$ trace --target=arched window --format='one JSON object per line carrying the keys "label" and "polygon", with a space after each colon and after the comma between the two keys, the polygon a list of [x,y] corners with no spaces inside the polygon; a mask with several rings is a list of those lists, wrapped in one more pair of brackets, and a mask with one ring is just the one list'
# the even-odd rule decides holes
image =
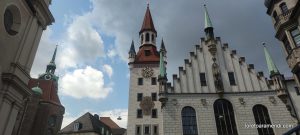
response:
{"label": "arched window", "polygon": [[285,2],[284,2],[280,4],[280,8],[282,12],[282,14],[286,14],[288,12],[288,8]]}
{"label": "arched window", "polygon": [[276,11],[273,12],[273,17],[276,22],[280,20],[279,19]]}
{"label": "arched window", "polygon": [[150,38],[150,37],[149,33],[146,33],[146,42],[149,42]]}
{"label": "arched window", "polygon": [[151,39],[152,42],[154,42],[154,34],[152,34]]}
{"label": "arched window", "polygon": [[236,124],[235,121],[234,111],[232,105],[228,100],[223,99],[219,99],[214,102],[214,110],[216,123],[218,135],[238,135],[237,130]]}
{"label": "arched window", "polygon": [[141,43],[143,43],[144,37],[143,33],[141,36]]}
{"label": "arched window", "polygon": [[[258,125],[267,124],[271,124],[271,121],[269,116],[268,111],[266,107],[262,105],[255,105],[252,110],[253,110],[253,112],[256,124]],[[257,128],[259,135],[274,135],[274,132],[272,128],[270,127],[268,128]]]}
{"label": "arched window", "polygon": [[184,107],[182,110],[181,114],[182,118],[182,123],[183,135],[198,135],[197,126],[196,113],[194,108],[190,107]]}

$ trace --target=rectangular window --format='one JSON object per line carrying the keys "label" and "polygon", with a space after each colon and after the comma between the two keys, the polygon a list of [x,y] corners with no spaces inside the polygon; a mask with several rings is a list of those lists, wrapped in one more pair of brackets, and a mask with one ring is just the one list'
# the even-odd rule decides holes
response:
{"label": "rectangular window", "polygon": [[156,77],[152,77],[151,79],[151,83],[152,85],[156,85],[157,83]]}
{"label": "rectangular window", "polygon": [[157,93],[153,93],[151,94],[152,100],[153,101],[157,101]]}
{"label": "rectangular window", "polygon": [[150,125],[144,125],[144,135],[150,135],[151,131],[150,133],[151,128],[150,130]]}
{"label": "rectangular window", "polygon": [[143,85],[143,78],[138,78],[138,85]]}
{"label": "rectangular window", "polygon": [[143,118],[142,110],[141,109],[137,109],[137,118]]}
{"label": "rectangular window", "polygon": [[136,125],[136,135],[141,135],[141,125]]}
{"label": "rectangular window", "polygon": [[236,85],[234,74],[233,72],[228,72],[228,74],[230,85]]}
{"label": "rectangular window", "polygon": [[142,101],[143,97],[143,93],[137,93],[137,101]]}
{"label": "rectangular window", "polygon": [[299,87],[295,87],[296,94],[299,95],[300,95]]}
{"label": "rectangular window", "polygon": [[157,118],[157,109],[152,109],[152,118]]}
{"label": "rectangular window", "polygon": [[153,125],[153,135],[159,135],[158,125]]}
{"label": "rectangular window", "polygon": [[296,46],[299,46],[300,44],[300,32],[298,28],[294,28],[296,29],[292,29],[291,32],[292,37]]}
{"label": "rectangular window", "polygon": [[206,80],[205,73],[200,73],[200,78],[201,86],[207,86]]}
{"label": "rectangular window", "polygon": [[282,41],[287,52],[289,55],[291,53],[292,49],[288,40],[287,37],[284,37]]}
{"label": "rectangular window", "polygon": [[145,56],[150,56],[151,55],[151,51],[149,50],[145,50]]}

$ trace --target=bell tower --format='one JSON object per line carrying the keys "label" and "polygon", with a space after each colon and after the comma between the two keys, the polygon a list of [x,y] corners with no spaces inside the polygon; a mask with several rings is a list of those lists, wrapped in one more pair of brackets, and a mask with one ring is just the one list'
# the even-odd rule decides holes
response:
{"label": "bell tower", "polygon": [[139,31],[140,43],[139,48],[136,54],[135,50],[134,43],[132,42],[129,53],[129,59],[130,79],[128,113],[128,117],[127,134],[134,135],[163,135],[163,129],[162,118],[163,116],[161,110],[161,102],[159,102],[159,92],[158,75],[160,74],[160,70],[159,65],[161,57],[165,59],[166,50],[163,41],[161,49],[165,54],[161,56],[157,50],[156,42],[157,34],[152,18],[150,10],[149,4],[148,4],[140,32]]}
{"label": "bell tower", "polygon": [[32,90],[28,87],[28,83],[31,78],[29,74],[32,66],[41,37],[43,31],[55,21],[49,9],[49,5],[51,4],[51,0],[0,0],[0,51],[1,49],[0,58],[0,115],[0,135],[11,135],[14,129],[18,130],[20,121],[22,119],[24,111],[28,103],[29,99],[33,94]]}

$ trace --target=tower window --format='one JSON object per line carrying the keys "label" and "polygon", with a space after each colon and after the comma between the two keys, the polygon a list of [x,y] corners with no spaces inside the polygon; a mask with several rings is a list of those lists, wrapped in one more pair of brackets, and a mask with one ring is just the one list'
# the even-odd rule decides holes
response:
{"label": "tower window", "polygon": [[152,34],[151,37],[151,41],[154,42],[154,34]]}
{"label": "tower window", "polygon": [[152,100],[153,101],[157,101],[157,93],[153,93],[151,94]]}
{"label": "tower window", "polygon": [[158,131],[158,125],[153,125],[153,135],[158,135],[159,134]]}
{"label": "tower window", "polygon": [[138,85],[143,85],[143,78],[138,78]]}
{"label": "tower window", "polygon": [[284,2],[280,4],[280,8],[282,12],[282,14],[286,14],[288,12],[288,8],[285,2]]}
{"label": "tower window", "polygon": [[[255,105],[252,110],[253,110],[253,112],[256,124],[259,125],[270,125],[272,124],[269,116],[268,111],[266,107],[262,105]],[[266,128],[262,127],[264,128],[257,128],[259,135],[274,135],[274,133],[273,128],[270,127]]]}
{"label": "tower window", "polygon": [[149,42],[150,38],[150,37],[149,33],[146,33],[146,42]]}
{"label": "tower window", "polygon": [[228,74],[230,85],[236,85],[234,74],[233,72],[228,72]]}
{"label": "tower window", "polygon": [[141,43],[143,43],[144,37],[143,33],[141,36]]}
{"label": "tower window", "polygon": [[137,93],[137,101],[142,101],[143,97],[143,93]]}
{"label": "tower window", "polygon": [[276,23],[277,22],[279,21],[279,19],[276,11],[273,12],[273,17]]}
{"label": "tower window", "polygon": [[150,125],[145,125],[144,128],[144,135],[150,135]]}
{"label": "tower window", "polygon": [[151,55],[151,51],[149,50],[145,50],[145,56],[150,56]]}
{"label": "tower window", "polygon": [[214,110],[215,116],[216,124],[218,135],[225,135],[223,134],[230,135],[238,135],[237,130],[236,124],[235,121],[234,111],[232,105],[228,100],[223,99],[219,99],[217,100],[216,100],[213,106],[214,106]]}
{"label": "tower window", "polygon": [[152,109],[152,118],[157,118],[157,109]]}
{"label": "tower window", "polygon": [[300,95],[299,87],[294,87],[297,95]]}
{"label": "tower window", "polygon": [[152,77],[151,79],[151,83],[152,85],[156,85],[157,83],[156,77]]}
{"label": "tower window", "polygon": [[194,108],[190,107],[184,107],[181,112],[182,122],[183,135],[198,135],[197,126],[196,113]]}
{"label": "tower window", "polygon": [[284,37],[282,41],[286,50],[287,53],[290,54],[292,50],[292,49],[288,40],[287,37]]}
{"label": "tower window", "polygon": [[136,135],[141,135],[141,125],[136,125]]}
{"label": "tower window", "polygon": [[205,73],[200,73],[200,78],[201,86],[207,86],[206,80]]}
{"label": "tower window", "polygon": [[137,118],[143,118],[142,110],[141,109],[137,109]]}
{"label": "tower window", "polygon": [[300,45],[300,32],[298,28],[296,26],[296,28],[291,30],[291,34],[295,44],[298,46]]}

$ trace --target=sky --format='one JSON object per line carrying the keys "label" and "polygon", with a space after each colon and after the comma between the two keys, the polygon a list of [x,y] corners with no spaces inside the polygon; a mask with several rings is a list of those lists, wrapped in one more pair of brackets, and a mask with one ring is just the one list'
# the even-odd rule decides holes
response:
{"label": "sky", "polygon": [[[60,99],[66,110],[63,121],[62,128],[87,112],[105,117],[110,117],[122,127],[126,128],[127,122],[128,94],[129,88],[128,53],[132,40],[134,40],[136,49],[140,46],[138,33],[141,27],[147,4],[147,0],[53,0],[50,9],[55,19],[55,23],[49,26],[43,33],[30,75],[34,78],[45,72],[46,66],[50,61],[56,45],[58,45],[58,50],[56,60],[57,69],[55,74],[59,76],[59,87],[58,92]],[[275,62],[281,73],[284,73],[287,78],[292,76],[285,60],[285,55],[280,43],[274,38],[275,33],[271,19],[266,13],[263,0],[210,0],[205,2],[207,6],[214,28],[215,36],[220,37],[223,43],[228,43],[230,49],[237,50],[237,54],[246,58],[247,64],[255,64],[256,71],[264,71],[265,77],[269,76],[261,43],[266,42],[269,50]],[[196,45],[200,43],[200,38],[204,36],[204,0],[150,0],[150,7],[155,27],[158,33],[157,44],[159,45],[163,37],[167,51],[168,63],[167,68],[168,78],[172,83],[171,76],[178,73],[178,67],[184,65],[184,59],[189,58],[189,52],[194,51]],[[118,115],[122,117],[122,120],[117,120]]]}

